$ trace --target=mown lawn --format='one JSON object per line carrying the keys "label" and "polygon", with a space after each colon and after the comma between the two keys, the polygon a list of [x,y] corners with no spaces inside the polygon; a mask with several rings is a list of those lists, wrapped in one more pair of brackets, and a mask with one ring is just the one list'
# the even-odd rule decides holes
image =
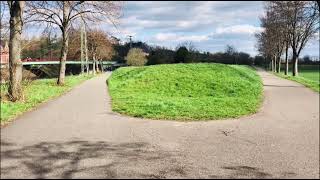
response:
{"label": "mown lawn", "polygon": [[246,66],[200,63],[198,64],[182,64],[160,65],[141,67],[124,67],[116,70],[108,80],[109,91],[112,98],[112,107],[113,111],[132,116],[156,119],[189,120],[209,120],[227,118],[232,118],[253,113],[258,110],[262,97],[262,85],[261,80],[254,70]]}
{"label": "mown lawn", "polygon": [[[318,65],[300,65],[298,66],[299,70],[299,76],[303,77],[303,78],[311,80],[311,81],[320,82],[320,66]],[[291,72],[291,68],[290,66],[289,70],[290,74],[289,72],[290,75],[292,71]]]}
{"label": "mown lawn", "polygon": [[279,73],[281,74],[275,73],[273,73],[281,77],[291,80],[295,81],[304,85],[314,90],[315,91],[320,92],[320,66],[318,65],[300,65],[299,67],[298,65],[299,76],[295,77],[292,76],[291,66],[289,69],[289,75],[287,76],[283,74],[283,72]]}
{"label": "mown lawn", "polygon": [[[66,84],[63,86],[56,86],[56,79],[41,79],[30,82],[32,83],[23,82],[24,96],[24,100],[19,102],[11,102],[4,99],[4,98],[1,99],[1,118],[0,120],[2,125],[12,119],[23,113],[32,109],[41,103],[45,102],[51,99],[61,95],[69,90],[73,87],[84,81],[93,77],[92,75],[82,75],[78,76],[67,76],[65,80]],[[7,85],[2,83],[1,87],[1,91],[2,97],[4,97],[4,95],[7,91]]]}

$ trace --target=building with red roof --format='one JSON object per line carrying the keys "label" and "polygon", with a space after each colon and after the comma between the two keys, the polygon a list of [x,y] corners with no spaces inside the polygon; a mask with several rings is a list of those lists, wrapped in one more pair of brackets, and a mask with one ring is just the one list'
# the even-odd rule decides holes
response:
{"label": "building with red roof", "polygon": [[0,43],[0,56],[1,54],[0,60],[0,64],[8,64],[9,62],[9,48],[7,43],[7,41],[3,47]]}

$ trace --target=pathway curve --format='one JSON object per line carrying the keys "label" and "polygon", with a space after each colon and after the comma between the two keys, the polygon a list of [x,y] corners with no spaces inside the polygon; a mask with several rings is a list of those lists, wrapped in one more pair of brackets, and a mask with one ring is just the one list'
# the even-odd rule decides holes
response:
{"label": "pathway curve", "polygon": [[139,119],[119,115],[111,111],[110,102],[105,81],[110,74],[102,75],[87,81],[75,88],[70,92],[57,99],[42,105],[37,109],[22,116],[6,127],[1,129],[1,178],[170,178],[314,178],[319,178],[319,94],[291,81],[282,79],[263,71],[259,71],[264,83],[265,100],[259,113],[238,119],[203,122],[181,122]]}

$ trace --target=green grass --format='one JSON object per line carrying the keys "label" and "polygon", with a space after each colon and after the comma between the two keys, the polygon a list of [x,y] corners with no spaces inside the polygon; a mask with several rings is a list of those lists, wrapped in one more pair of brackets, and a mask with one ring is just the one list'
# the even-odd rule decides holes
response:
{"label": "green grass", "polygon": [[255,113],[258,109],[262,99],[262,86],[261,79],[252,68],[245,66],[199,63],[201,64],[182,64],[160,65],[141,67],[124,67],[116,70],[108,80],[109,90],[112,100],[112,107],[113,111],[132,116],[156,119],[189,120],[208,120],[238,117],[244,115]]}
{"label": "green grass", "polygon": [[289,69],[289,75],[287,76],[283,74],[283,70],[280,74],[276,73],[273,73],[283,78],[295,81],[304,85],[305,86],[310,88],[317,92],[320,92],[320,72],[319,65],[300,65],[299,67],[298,65],[299,76],[295,77],[292,76],[291,66]]}
{"label": "green grass", "polygon": [[[25,97],[23,101],[17,102],[12,102],[1,99],[1,118],[0,120],[2,125],[8,122],[19,115],[34,108],[41,103],[45,102],[51,99],[59,96],[68,91],[73,87],[86,80],[93,77],[91,74],[90,76],[84,75],[78,76],[67,76],[65,80],[66,84],[63,86],[56,86],[56,79],[41,79],[33,81],[30,83],[23,82],[24,92]],[[5,93],[7,91],[7,87],[4,83],[1,86],[1,93]]]}
{"label": "green grass", "polygon": [[[320,70],[320,66],[318,65],[300,65],[298,66],[299,70],[299,76],[300,76],[306,79],[317,82],[320,82],[320,75],[319,77]],[[289,69],[291,75],[291,66]]]}

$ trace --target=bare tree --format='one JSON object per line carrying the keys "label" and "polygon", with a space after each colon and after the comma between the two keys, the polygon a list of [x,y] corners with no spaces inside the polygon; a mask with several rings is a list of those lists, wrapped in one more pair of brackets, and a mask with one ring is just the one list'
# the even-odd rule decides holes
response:
{"label": "bare tree", "polygon": [[112,56],[116,55],[115,54],[115,51],[112,44],[110,39],[105,39],[103,40],[106,42],[102,43],[102,45],[97,47],[97,58],[100,63],[100,68],[103,73],[103,61],[106,61],[111,60]]}
{"label": "bare tree", "polygon": [[23,1],[8,1],[8,5],[10,13],[10,28],[9,51],[9,71],[10,75],[9,88],[8,90],[11,101],[15,101],[19,100],[23,97],[22,90],[21,82],[22,80],[22,62],[20,56],[21,58],[21,37],[23,26],[23,11],[25,6],[25,2]]}
{"label": "bare tree", "polygon": [[3,1],[0,1],[0,29],[1,41],[5,41],[9,40],[9,21],[10,17],[8,15],[11,13],[6,13],[9,11],[7,2]]}
{"label": "bare tree", "polygon": [[185,41],[183,42],[178,44],[176,48],[176,50],[180,48],[178,47],[186,47],[189,52],[196,52],[197,51],[196,47],[192,41]]}
{"label": "bare tree", "polygon": [[65,62],[67,57],[68,49],[69,34],[69,30],[72,24],[78,23],[81,18],[86,22],[102,22],[108,19],[112,24],[116,24],[116,20],[120,17],[121,3],[112,1],[28,1],[28,7],[27,11],[28,15],[27,18],[28,22],[43,22],[55,25],[59,27],[61,31],[62,35],[63,42],[61,50],[60,65],[60,71],[58,80],[56,84],[62,85],[64,84],[65,74],[65,69],[66,67]]}
{"label": "bare tree", "polygon": [[237,52],[236,48],[232,45],[226,45],[225,51],[227,54],[231,56],[235,54],[236,52],[237,54]]}
{"label": "bare tree", "polygon": [[[92,30],[88,32],[88,49],[89,53],[93,60],[93,70],[94,74],[95,72],[103,71],[102,66],[102,64],[101,66],[103,60],[111,59],[114,53],[112,44],[111,43],[111,39],[110,41],[109,37],[104,31],[100,30]],[[100,63],[100,70],[98,66]]]}
{"label": "bare tree", "polygon": [[[257,40],[256,47],[260,55],[262,55],[266,60],[270,59],[270,55],[268,51],[267,36],[266,32],[264,31],[258,33],[256,33],[255,36]],[[273,64],[274,63],[270,62],[270,66],[269,66],[271,71],[273,71]]]}
{"label": "bare tree", "polygon": [[80,47],[81,51],[81,57],[80,55],[81,63],[81,72],[83,75],[84,71],[84,58],[85,60],[84,51],[84,47],[85,49],[84,44],[84,33],[85,29],[84,27],[84,23],[85,22],[81,21],[81,31],[80,29],[81,33],[81,38],[80,36],[81,42],[80,41],[81,45],[81,49]]}
{"label": "bare tree", "polygon": [[319,14],[320,12],[320,1],[313,1],[314,5],[312,7],[317,11],[318,11]]}
{"label": "bare tree", "polygon": [[276,58],[277,64],[278,62],[278,67],[276,71],[279,73],[281,69],[281,57],[284,51],[285,51],[285,75],[288,71],[288,54],[289,44],[288,29],[288,25],[287,20],[283,13],[282,9],[286,6],[286,1],[270,1],[268,2],[267,3],[267,10],[269,14],[269,17],[267,17],[269,22],[268,28],[273,30],[272,31],[273,39],[271,43],[275,48]]}
{"label": "bare tree", "polygon": [[[280,62],[280,58],[285,50],[285,74],[288,74],[288,51],[290,46],[292,50],[293,77],[294,76],[298,75],[298,61],[301,51],[305,46],[308,41],[319,29],[319,8],[317,4],[313,1],[270,1],[266,3],[266,16],[262,20],[262,25],[265,29],[265,39],[264,43],[265,50],[267,50],[269,55],[273,56],[273,67],[274,71],[280,72],[281,63]],[[278,67],[276,71],[275,69],[276,63],[274,62],[278,62]],[[260,42],[260,48],[264,46]],[[260,41],[261,41],[262,36],[260,36]]]}
{"label": "bare tree", "polygon": [[311,1],[287,1],[285,8],[281,9],[286,19],[288,24],[289,40],[290,45],[292,49],[292,58],[293,68],[292,72],[293,76],[298,76],[298,62],[299,56],[302,50],[306,44],[314,35],[319,29],[319,7],[315,7],[318,5]]}
{"label": "bare tree", "polygon": [[86,66],[87,74],[89,74],[89,66],[88,53],[87,38],[87,33],[85,29],[84,34],[84,50],[85,58]]}
{"label": "bare tree", "polygon": [[285,48],[287,33],[287,28],[282,16],[281,12],[278,11],[277,5],[278,1],[269,1],[271,2],[267,2],[267,8],[266,6],[267,12],[265,25],[267,26],[265,28],[268,33],[269,30],[269,36],[268,41],[270,41],[270,43],[272,50],[271,49],[274,59],[275,67],[274,71],[275,71],[279,73],[281,69],[281,57],[283,53],[284,48]]}
{"label": "bare tree", "polygon": [[285,48],[285,67],[284,74],[287,75],[288,75],[289,68],[288,53],[289,47],[289,43],[286,37]]}
{"label": "bare tree", "polygon": [[269,27],[271,27],[270,24],[269,12],[267,12],[265,17],[260,18],[261,22],[261,25],[264,29],[265,30],[261,32],[257,34],[256,33],[257,43],[258,41],[257,47],[260,54],[264,56],[268,59],[270,59],[270,66],[271,71],[275,72],[276,70],[276,47],[274,44],[275,37],[273,33],[274,31],[275,30]]}

